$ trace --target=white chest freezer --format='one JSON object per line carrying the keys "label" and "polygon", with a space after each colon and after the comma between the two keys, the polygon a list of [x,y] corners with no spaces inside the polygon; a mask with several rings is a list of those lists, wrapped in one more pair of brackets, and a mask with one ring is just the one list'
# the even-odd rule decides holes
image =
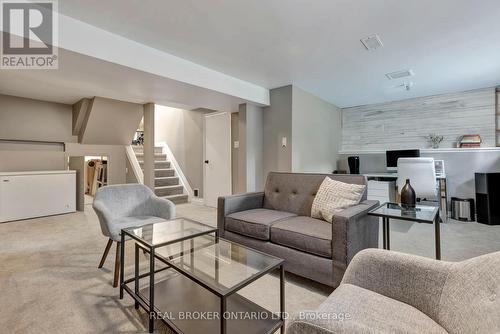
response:
{"label": "white chest freezer", "polygon": [[76,171],[62,170],[60,171],[41,171],[19,172],[0,172],[0,222],[4,222],[46,216],[74,212],[76,211]]}

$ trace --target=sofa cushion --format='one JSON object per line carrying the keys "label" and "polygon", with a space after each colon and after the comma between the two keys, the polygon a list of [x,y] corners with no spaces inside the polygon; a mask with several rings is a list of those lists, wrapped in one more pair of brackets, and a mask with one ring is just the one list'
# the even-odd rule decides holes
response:
{"label": "sofa cushion", "polygon": [[271,241],[277,244],[297,249],[309,253],[329,258],[332,258],[332,225],[324,221],[304,216],[297,216],[279,221],[273,224],[271,228]]}
{"label": "sofa cushion", "polygon": [[[360,175],[324,174],[302,173],[269,172],[264,191],[265,192],[263,207],[268,209],[291,212],[301,216],[311,216],[311,208],[312,204],[320,185],[327,176],[334,180],[346,183],[359,184],[366,184],[365,176]],[[364,192],[363,199],[366,199],[366,192]]]}
{"label": "sofa cushion", "polygon": [[334,180],[326,176],[318,190],[312,205],[311,213],[311,217],[325,220],[326,221],[332,223],[333,215],[349,207],[359,204],[360,201],[365,191],[366,185],[361,185],[346,183]]}
{"label": "sofa cushion", "polygon": [[412,306],[351,284],[342,284],[314,311],[305,311],[296,316],[287,329],[288,334],[308,333],[312,334],[337,333],[373,333],[444,334],[448,332],[429,317]]}
{"label": "sofa cushion", "polygon": [[270,236],[270,226],[277,221],[287,218],[296,216],[295,214],[287,212],[265,209],[251,209],[253,210],[240,211],[226,216],[225,221],[225,229],[235,233],[244,235],[263,240],[269,240]]}

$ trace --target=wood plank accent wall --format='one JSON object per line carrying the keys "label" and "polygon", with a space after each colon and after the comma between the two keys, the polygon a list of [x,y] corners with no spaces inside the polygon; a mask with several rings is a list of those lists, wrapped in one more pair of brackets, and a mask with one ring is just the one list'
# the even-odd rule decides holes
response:
{"label": "wood plank accent wall", "polygon": [[463,134],[477,133],[481,135],[483,142],[482,147],[495,146],[495,87],[477,90],[410,99],[386,103],[346,108],[342,110],[342,151],[399,149],[412,148],[425,148],[429,147],[426,137],[430,132],[445,136],[439,148],[448,148],[455,147],[456,140]]}

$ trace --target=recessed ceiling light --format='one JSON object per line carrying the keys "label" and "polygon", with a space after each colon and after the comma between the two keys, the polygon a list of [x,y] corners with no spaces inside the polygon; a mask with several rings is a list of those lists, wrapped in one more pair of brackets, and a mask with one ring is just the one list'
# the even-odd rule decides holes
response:
{"label": "recessed ceiling light", "polygon": [[408,70],[404,70],[388,73],[386,75],[387,78],[391,80],[396,79],[412,76],[414,75],[414,72],[410,69]]}
{"label": "recessed ceiling light", "polygon": [[383,46],[379,36],[375,34],[376,35],[373,35],[363,38],[360,40],[367,50],[372,51],[370,50],[375,50]]}

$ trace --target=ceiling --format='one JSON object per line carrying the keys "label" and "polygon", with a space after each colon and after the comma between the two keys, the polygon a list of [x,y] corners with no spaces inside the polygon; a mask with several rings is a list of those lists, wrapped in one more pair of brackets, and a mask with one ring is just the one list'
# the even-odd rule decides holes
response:
{"label": "ceiling", "polygon": [[[213,0],[209,1],[189,0],[65,0],[59,2],[59,11],[79,20],[224,73],[269,88],[279,87],[291,83],[341,107],[351,106],[500,85],[500,2],[496,0],[415,0],[411,1],[391,0],[251,0]],[[410,92],[399,86],[404,80],[387,80],[385,73],[411,68],[416,74],[410,79],[414,84]],[[359,40],[371,34],[378,34],[385,47],[368,52]]]}
{"label": "ceiling", "polygon": [[59,70],[0,70],[0,94],[11,95],[67,104],[73,104],[84,97],[98,96],[141,104],[152,102],[157,104],[186,109],[193,109],[202,107],[215,110],[228,111],[237,110],[239,104],[246,102],[241,99],[214,91],[141,71],[59,48]]}

